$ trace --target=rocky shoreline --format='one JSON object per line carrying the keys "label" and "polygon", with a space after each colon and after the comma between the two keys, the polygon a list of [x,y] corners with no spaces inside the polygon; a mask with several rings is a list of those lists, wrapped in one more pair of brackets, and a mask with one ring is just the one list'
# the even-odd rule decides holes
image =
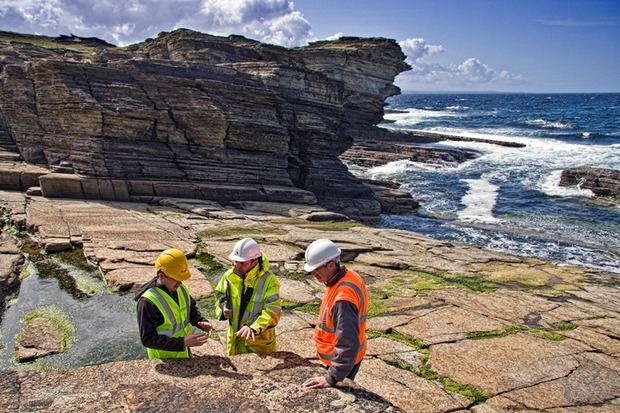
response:
{"label": "rocky shoreline", "polygon": [[[127,48],[112,48],[102,44],[66,47],[41,36],[0,33],[0,225],[0,308],[17,303],[27,261],[23,239],[29,238],[48,255],[76,249],[99,269],[109,291],[125,295],[153,276],[153,261],[164,248],[181,248],[192,260],[192,277],[187,283],[193,295],[208,305],[213,289],[205,261],[226,266],[229,250],[239,238],[250,236],[260,242],[281,282],[286,311],[278,327],[278,353],[225,357],[225,323],[214,322],[218,334],[189,361],[123,361],[40,372],[34,362],[0,373],[0,409],[7,412],[158,412],[173,404],[176,411],[334,412],[499,413],[509,412],[606,413],[620,410],[620,276],[494,252],[469,245],[438,241],[413,232],[372,227],[381,213],[414,213],[419,203],[394,183],[366,181],[355,176],[357,170],[405,158],[428,163],[458,163],[480,155],[474,151],[430,149],[422,143],[459,137],[392,131],[380,127],[386,98],[399,93],[393,77],[409,68],[395,40],[346,38],[289,50],[236,36],[218,37],[181,29]],[[301,385],[306,377],[323,372],[316,358],[311,336],[323,287],[303,272],[303,251],[316,238],[330,238],[343,249],[343,262],[365,276],[371,298],[368,353],[355,383],[346,381],[335,388],[312,392]],[[27,331],[19,343],[9,343],[3,352],[28,346],[27,357],[45,357],[37,346],[62,351]],[[100,343],[112,344],[116,337],[105,336]]]}
{"label": "rocky shoreline", "polygon": [[[318,411],[495,412],[536,411],[561,412],[612,412],[620,407],[620,277],[571,267],[557,267],[544,262],[488,251],[468,245],[440,242],[408,231],[374,228],[334,216],[320,207],[242,201],[231,208],[203,200],[162,198],[149,204],[47,198],[11,191],[0,191],[5,227],[0,248],[2,281],[18,278],[23,259],[15,239],[6,232],[6,224],[29,229],[37,241],[49,252],[80,246],[89,260],[98,264],[111,290],[128,291],[152,276],[152,263],[160,250],[173,245],[194,257],[203,249],[217,262],[224,264],[231,245],[241,236],[252,236],[261,242],[282,284],[281,295],[291,306],[278,327],[278,354],[225,357],[225,343],[215,340],[197,351],[197,358],[181,362],[138,360],[46,372],[30,371],[3,371],[0,380],[0,405],[4,411],[156,411],[181,397],[186,401],[177,411]],[[323,287],[302,274],[303,251],[312,239],[330,237],[342,247],[344,263],[365,275],[372,301],[369,323],[369,351],[356,382],[345,382],[336,388],[313,392],[301,387],[304,377],[321,372],[312,347],[312,332],[315,316],[302,305],[319,302]],[[213,288],[195,259],[189,286],[196,297],[209,297]],[[215,323],[220,339],[227,325]]]}

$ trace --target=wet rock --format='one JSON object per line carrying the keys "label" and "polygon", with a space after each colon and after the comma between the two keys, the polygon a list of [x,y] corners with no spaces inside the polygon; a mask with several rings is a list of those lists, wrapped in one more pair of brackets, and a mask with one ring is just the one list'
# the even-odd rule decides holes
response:
{"label": "wet rock", "polygon": [[605,197],[610,198],[616,201],[620,201],[620,171],[616,170],[601,168],[596,168],[584,166],[572,168],[562,171],[559,186],[576,186],[582,189],[590,189],[596,197]]}
{"label": "wet rock", "polygon": [[17,290],[21,282],[20,272],[24,262],[24,257],[20,252],[16,240],[4,232],[0,232],[0,321],[2,318],[5,300],[10,294]]}
{"label": "wet rock", "polygon": [[55,329],[51,323],[43,319],[38,318],[33,320],[25,327],[19,340],[16,345],[17,357],[20,362],[25,362],[29,361],[52,354],[60,353],[62,350],[62,345],[63,335]]}

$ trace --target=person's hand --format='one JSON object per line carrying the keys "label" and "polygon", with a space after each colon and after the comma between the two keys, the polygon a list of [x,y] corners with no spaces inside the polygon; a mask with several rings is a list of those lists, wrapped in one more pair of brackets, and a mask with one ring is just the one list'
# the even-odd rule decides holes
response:
{"label": "person's hand", "polygon": [[245,325],[235,333],[235,336],[238,337],[245,338],[243,339],[255,341],[255,333],[249,326]]}
{"label": "person's hand", "polygon": [[233,310],[232,309],[228,307],[228,301],[224,301],[223,308],[223,314],[226,319],[230,319],[231,318],[233,314]]}
{"label": "person's hand", "polygon": [[320,388],[331,387],[327,380],[324,376],[319,376],[317,377],[313,377],[306,380],[303,384],[303,385],[312,389],[316,389]]}
{"label": "person's hand", "polygon": [[204,344],[208,341],[208,335],[201,331],[196,330],[184,337],[184,347],[193,347],[200,346]]}
{"label": "person's hand", "polygon": [[204,333],[206,333],[208,337],[213,329],[213,328],[210,322],[208,321],[201,321],[197,323],[200,328],[206,332]]}

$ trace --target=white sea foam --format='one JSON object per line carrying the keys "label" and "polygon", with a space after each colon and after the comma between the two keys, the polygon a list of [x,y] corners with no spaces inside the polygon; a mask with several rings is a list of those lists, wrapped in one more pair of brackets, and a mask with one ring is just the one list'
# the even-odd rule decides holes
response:
{"label": "white sea foam", "polygon": [[544,119],[539,118],[535,119],[526,120],[525,123],[532,126],[536,126],[541,127],[545,129],[572,129],[575,127],[569,123],[549,121]]}
{"label": "white sea foam", "polygon": [[405,125],[409,126],[416,125],[428,119],[447,117],[455,117],[460,115],[456,113],[447,111],[440,111],[420,109],[408,109],[406,113],[400,112],[386,113],[383,118],[393,122],[392,125]]}
{"label": "white sea foam", "polygon": [[456,147],[480,150],[487,154],[485,160],[497,163],[494,168],[498,170],[521,170],[537,171],[546,173],[551,170],[564,169],[580,165],[587,165],[593,167],[616,169],[620,168],[620,144],[616,144],[605,146],[575,144],[552,139],[542,139],[514,136],[510,137],[481,133],[461,132],[452,134],[454,135],[491,141],[520,143],[526,146],[521,148],[515,148],[474,141],[445,141],[434,143],[434,147]]}
{"label": "white sea foam", "polygon": [[552,196],[576,196],[593,197],[594,195],[592,191],[587,189],[582,189],[577,186],[565,187],[559,186],[562,170],[556,170],[550,172],[548,176],[542,179],[541,184],[541,190],[546,194]]}
{"label": "white sea foam", "polygon": [[479,179],[465,179],[461,181],[468,183],[469,188],[466,194],[462,197],[461,202],[466,207],[458,213],[458,218],[463,221],[474,222],[496,223],[501,221],[493,216],[493,209],[497,200],[499,187],[493,184],[486,178]]}
{"label": "white sea foam", "polygon": [[[511,95],[506,102],[502,96],[490,105],[472,95],[468,99],[437,97],[424,97],[419,110],[411,110],[403,114],[390,114],[386,117],[403,121],[385,126],[438,133],[473,139],[460,141],[448,140],[422,146],[443,149],[459,148],[483,154],[456,167],[423,166],[409,161],[372,170],[403,183],[403,187],[423,202],[417,215],[398,217],[398,227],[408,228],[442,239],[469,242],[500,251],[539,258],[560,264],[570,264],[619,273],[620,243],[617,236],[620,220],[610,208],[578,199],[592,196],[591,191],[574,187],[558,187],[561,171],[581,165],[620,170],[620,130],[618,126],[617,108],[597,107],[600,113],[583,110],[579,101],[570,97],[566,102],[556,96],[543,97],[527,96],[523,99]],[[521,143],[524,147],[516,147],[493,144],[492,141]],[[442,111],[431,111],[431,107],[443,107]],[[496,97],[487,95],[486,100]]]}
{"label": "white sea foam", "polygon": [[387,164],[371,168],[365,171],[364,175],[372,179],[379,180],[383,180],[400,179],[407,171],[436,171],[445,166],[438,164],[432,164],[415,162],[408,160],[400,160],[387,163]]}

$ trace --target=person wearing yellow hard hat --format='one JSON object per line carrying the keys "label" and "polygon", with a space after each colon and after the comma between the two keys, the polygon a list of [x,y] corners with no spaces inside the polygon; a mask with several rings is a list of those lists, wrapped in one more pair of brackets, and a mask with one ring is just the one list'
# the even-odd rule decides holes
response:
{"label": "person wearing yellow hard hat", "polygon": [[191,357],[190,348],[205,344],[212,329],[211,323],[202,315],[184,282],[190,278],[189,263],[184,253],[177,249],[167,249],[160,254],[155,263],[157,274],[152,280],[137,289],[134,298],[137,302],[137,316],[141,341],[147,349],[148,359],[187,358]]}
{"label": "person wearing yellow hard hat", "polygon": [[217,300],[215,309],[218,320],[229,320],[229,326],[227,336],[227,349],[228,355],[232,355],[248,353],[268,353],[276,351],[276,335],[275,328],[281,317],[281,300],[279,294],[280,284],[275,274],[270,271],[270,263],[255,240],[251,238],[245,238],[238,241],[234,246],[228,258],[232,261],[232,266],[224,273],[215,289]]}
{"label": "person wearing yellow hard hat", "polygon": [[305,251],[305,271],[312,274],[315,279],[327,287],[320,307],[318,320],[314,332],[314,339],[319,360],[328,368],[324,376],[311,377],[302,384],[313,389],[333,386],[346,378],[354,380],[367,349],[366,326],[368,307],[368,296],[365,283],[358,273],[340,264],[341,250],[329,239],[318,239],[310,244]]}

